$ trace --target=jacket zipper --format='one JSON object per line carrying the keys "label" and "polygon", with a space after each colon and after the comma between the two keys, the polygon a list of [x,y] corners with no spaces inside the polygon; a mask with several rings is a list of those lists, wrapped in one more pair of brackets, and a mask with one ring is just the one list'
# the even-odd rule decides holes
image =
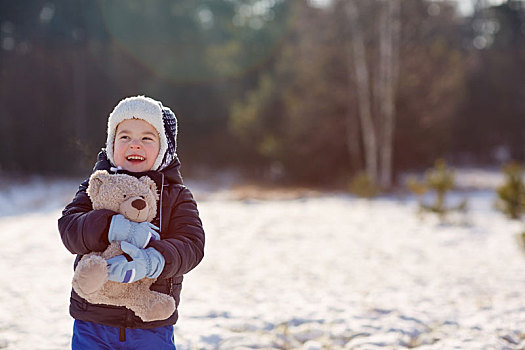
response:
{"label": "jacket zipper", "polygon": [[162,180],[160,192],[160,196],[159,211],[159,228],[162,233],[162,207],[163,201],[164,183],[164,173],[161,172]]}
{"label": "jacket zipper", "polygon": [[169,286],[169,296],[173,296],[173,278],[170,277],[168,280]]}
{"label": "jacket zipper", "polygon": [[[159,222],[159,227],[162,233],[162,212],[163,194],[165,185],[164,184],[164,173],[161,172],[162,178],[161,190],[160,197],[160,201],[159,208],[160,206],[159,214],[159,218],[160,224]],[[168,291],[168,295],[173,296],[173,278],[169,277],[171,278],[168,278],[167,282],[169,285]]]}

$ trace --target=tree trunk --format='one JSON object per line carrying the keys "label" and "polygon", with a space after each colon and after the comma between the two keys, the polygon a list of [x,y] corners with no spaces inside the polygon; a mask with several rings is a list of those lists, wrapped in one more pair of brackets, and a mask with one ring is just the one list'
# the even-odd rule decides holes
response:
{"label": "tree trunk", "polygon": [[[348,102],[346,118],[346,141],[347,153],[349,158],[351,169],[354,169],[360,171],[363,169],[361,154],[362,152],[360,143],[359,122],[356,116],[352,111],[354,106],[352,104],[353,100],[348,98]],[[351,75],[349,71],[349,81],[351,81]]]}
{"label": "tree trunk", "polygon": [[399,57],[400,15],[400,4],[399,0],[384,0],[385,4],[380,25],[379,44],[380,59],[379,60],[380,70],[379,77],[380,75],[378,91],[381,95],[379,109],[381,116],[381,147],[379,156],[380,166],[380,183],[384,188],[388,188],[392,186],[393,150],[393,139],[395,127],[395,98],[399,67]]}
{"label": "tree trunk", "polygon": [[354,0],[349,0],[346,5],[345,8],[348,19],[350,23],[352,51],[353,55],[353,64],[357,88],[358,106],[359,116],[363,138],[366,172],[373,182],[377,182],[378,178],[377,155],[377,140],[372,115],[369,74],[366,57],[366,51],[362,29],[359,23],[359,12]]}
{"label": "tree trunk", "polygon": [[75,126],[75,134],[76,140],[81,147],[85,147],[85,143],[87,140],[87,116],[86,111],[87,107],[86,98],[86,62],[84,49],[82,46],[78,46],[73,49],[74,60],[73,58],[73,84],[72,88],[73,94],[73,102]]}

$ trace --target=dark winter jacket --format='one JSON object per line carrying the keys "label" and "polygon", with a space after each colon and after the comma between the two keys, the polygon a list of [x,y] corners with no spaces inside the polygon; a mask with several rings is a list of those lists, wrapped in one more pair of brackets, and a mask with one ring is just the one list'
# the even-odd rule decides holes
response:
{"label": "dark winter jacket", "polygon": [[[205,238],[196,203],[190,191],[183,185],[179,170],[180,161],[176,158],[161,172],[152,171],[141,173],[127,173],[139,177],[148,174],[157,184],[158,188],[162,189],[157,216],[152,222],[161,228],[161,240],[152,241],[149,246],[159,251],[165,259],[165,268],[150,289],[172,295],[178,307],[183,275],[196,267],[203,258]],[[93,210],[91,202],[86,192],[89,180],[85,180],[80,186],[73,201],[67,205],[58,221],[58,225],[62,240],[68,250],[76,255],[75,268],[82,255],[95,251],[104,251],[109,244],[108,231],[112,216],[117,213],[109,210]],[[134,328],[151,328],[175,324],[178,317],[177,310],[169,319],[144,323],[127,308],[89,303],[72,290],[70,305],[70,315],[76,319],[117,327]],[[110,170],[110,163],[102,150],[94,170]]]}

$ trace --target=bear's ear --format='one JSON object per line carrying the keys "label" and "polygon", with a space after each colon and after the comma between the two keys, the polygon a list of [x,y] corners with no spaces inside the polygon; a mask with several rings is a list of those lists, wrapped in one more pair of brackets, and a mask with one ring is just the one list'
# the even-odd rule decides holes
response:
{"label": "bear's ear", "polygon": [[91,198],[97,195],[102,184],[109,179],[109,175],[110,176],[108,172],[104,170],[98,170],[92,174],[89,180],[89,184],[87,190],[88,196]]}
{"label": "bear's ear", "polygon": [[158,199],[157,187],[155,183],[150,177],[146,176],[142,176],[139,180],[147,186],[148,186],[151,192],[155,194],[155,199],[158,200],[159,198]]}

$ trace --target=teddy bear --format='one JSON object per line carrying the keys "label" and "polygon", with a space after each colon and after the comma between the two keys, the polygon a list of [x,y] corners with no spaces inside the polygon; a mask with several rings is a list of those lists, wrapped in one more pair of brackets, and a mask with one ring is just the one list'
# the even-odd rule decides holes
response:
{"label": "teddy bear", "polygon": [[[102,304],[124,306],[132,311],[145,322],[166,319],[172,315],[176,308],[174,299],[169,295],[150,290],[150,286],[154,283],[156,279],[145,278],[132,283],[120,283],[108,280],[108,269],[106,260],[123,253],[120,246],[120,242],[112,242],[104,252],[93,252],[83,256],[75,270],[72,283],[74,290],[82,297],[92,304]],[[108,209],[120,213],[131,221],[140,222],[146,221],[151,222],[156,215],[158,195],[156,183],[146,175],[139,178],[124,174],[111,174],[103,170],[98,170],[91,175],[87,189],[87,193],[92,202],[93,209]]]}

